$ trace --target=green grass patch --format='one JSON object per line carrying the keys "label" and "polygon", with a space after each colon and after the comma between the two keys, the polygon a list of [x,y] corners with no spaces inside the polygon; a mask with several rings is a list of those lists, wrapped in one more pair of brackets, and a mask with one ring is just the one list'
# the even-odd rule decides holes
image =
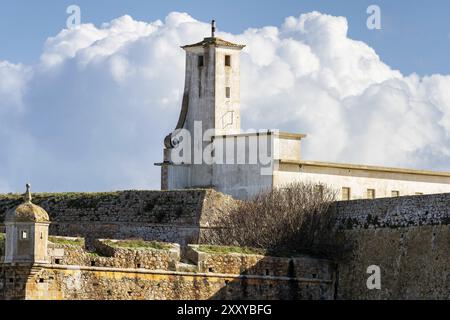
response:
{"label": "green grass patch", "polygon": [[87,252],[88,255],[92,258],[100,257],[100,255],[98,253],[94,252]]}
{"label": "green grass patch", "polygon": [[304,253],[299,252],[287,251],[282,251],[280,250],[276,251],[257,248],[241,247],[219,246],[203,245],[197,246],[197,250],[204,253],[215,254],[234,254],[232,253],[238,254],[257,255],[261,255],[273,257],[286,258],[292,258],[304,256]]}
{"label": "green grass patch", "polygon": [[264,255],[268,254],[266,250],[262,249],[243,247],[217,246],[201,245],[198,247],[198,251],[206,253],[215,254],[229,254],[233,253],[240,254],[263,255]]}
{"label": "green grass patch", "polygon": [[84,247],[85,242],[83,238],[71,239],[67,238],[55,237],[49,237],[49,241],[55,244],[65,245],[69,245],[74,246]]}
{"label": "green grass patch", "polygon": [[0,256],[3,256],[4,255],[5,247],[5,234],[1,233],[0,234]]}
{"label": "green grass patch", "polygon": [[170,244],[153,241],[154,242],[143,241],[145,240],[127,240],[117,241],[105,240],[104,243],[110,246],[115,248],[132,249],[149,249],[164,250],[168,250],[172,248]]}

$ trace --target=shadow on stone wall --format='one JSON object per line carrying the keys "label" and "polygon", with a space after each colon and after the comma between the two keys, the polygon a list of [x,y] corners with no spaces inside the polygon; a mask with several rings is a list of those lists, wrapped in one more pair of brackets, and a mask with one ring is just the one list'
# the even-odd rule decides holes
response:
{"label": "shadow on stone wall", "polygon": [[32,278],[39,270],[34,269],[30,266],[18,266],[0,265],[0,300],[24,300],[26,297],[26,291],[28,280]]}
{"label": "shadow on stone wall", "polygon": [[[312,258],[308,256],[288,257],[274,257],[252,254],[233,253],[232,248],[207,247],[195,245],[190,245],[186,251],[186,259],[196,266],[198,273],[221,277],[224,281],[210,298],[214,300],[322,300],[333,299],[335,294],[336,264],[330,260]],[[221,250],[228,249],[227,253],[214,252],[212,248]]]}
{"label": "shadow on stone wall", "polygon": [[335,281],[336,275],[334,271],[333,272],[304,274],[305,278],[300,278],[299,274],[306,270],[296,270],[297,266],[293,259],[290,260],[287,272],[283,275],[279,274],[275,276],[271,275],[274,270],[265,269],[266,275],[257,274],[261,271],[261,267],[265,268],[266,260],[271,260],[274,258],[266,258],[257,263],[254,267],[249,268],[243,271],[238,278],[224,280],[224,286],[211,297],[211,300],[333,300],[335,296]]}

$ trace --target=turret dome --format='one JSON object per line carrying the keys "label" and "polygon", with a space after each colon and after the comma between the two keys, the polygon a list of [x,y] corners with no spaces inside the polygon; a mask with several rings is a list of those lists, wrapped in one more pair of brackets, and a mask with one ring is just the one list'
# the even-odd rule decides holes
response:
{"label": "turret dome", "polygon": [[27,183],[27,189],[25,197],[25,202],[16,208],[11,210],[7,213],[5,218],[5,222],[27,222],[42,223],[49,222],[49,217],[47,212],[42,208],[32,203],[31,192],[30,190],[31,186]]}

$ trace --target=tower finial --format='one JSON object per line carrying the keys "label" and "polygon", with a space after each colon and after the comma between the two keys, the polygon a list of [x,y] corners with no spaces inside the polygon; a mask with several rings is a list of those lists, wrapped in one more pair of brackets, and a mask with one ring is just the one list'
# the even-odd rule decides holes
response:
{"label": "tower finial", "polygon": [[31,184],[27,183],[26,186],[26,190],[25,199],[26,201],[31,203],[32,199],[31,190]]}
{"label": "tower finial", "polygon": [[212,31],[211,37],[213,38],[215,37],[216,27],[216,21],[214,20],[212,20],[211,27],[211,33]]}

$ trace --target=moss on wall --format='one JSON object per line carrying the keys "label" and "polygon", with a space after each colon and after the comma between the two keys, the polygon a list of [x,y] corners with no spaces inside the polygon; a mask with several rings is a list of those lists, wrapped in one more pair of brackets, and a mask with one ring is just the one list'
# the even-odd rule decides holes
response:
{"label": "moss on wall", "polygon": [[0,234],[0,257],[4,256],[5,250],[5,234],[1,233]]}

